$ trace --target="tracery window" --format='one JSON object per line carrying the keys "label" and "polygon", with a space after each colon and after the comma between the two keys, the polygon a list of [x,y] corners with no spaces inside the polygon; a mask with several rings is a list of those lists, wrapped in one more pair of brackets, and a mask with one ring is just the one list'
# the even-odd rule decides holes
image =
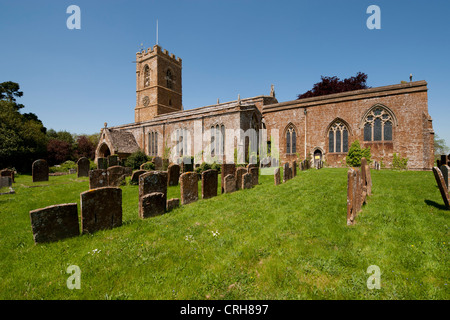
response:
{"label": "tracery window", "polygon": [[364,141],[392,141],[392,134],[393,120],[391,115],[385,108],[381,107],[376,107],[367,114],[364,123]]}
{"label": "tracery window", "polygon": [[150,69],[147,64],[144,68],[144,87],[148,87],[150,84]]}
{"label": "tracery window", "polygon": [[218,123],[216,126],[212,126],[211,129],[211,156],[213,157],[216,155],[224,155],[225,151],[225,145],[224,141],[225,137],[225,126],[223,125],[219,126]]}
{"label": "tracery window", "polygon": [[286,133],[286,153],[288,154],[292,154],[296,153],[296,133],[295,129],[293,125],[291,125],[287,128]]}
{"label": "tracery window", "polygon": [[328,134],[328,140],[329,147],[328,149],[330,153],[338,153],[342,152],[344,153],[348,152],[348,128],[343,122],[338,120],[333,123],[330,127]]}
{"label": "tracery window", "polygon": [[170,69],[168,69],[166,73],[166,80],[167,88],[172,89],[173,87],[173,77],[172,73]]}
{"label": "tracery window", "polygon": [[158,133],[156,132],[150,132],[149,135],[149,155],[153,156],[157,156],[158,154]]}

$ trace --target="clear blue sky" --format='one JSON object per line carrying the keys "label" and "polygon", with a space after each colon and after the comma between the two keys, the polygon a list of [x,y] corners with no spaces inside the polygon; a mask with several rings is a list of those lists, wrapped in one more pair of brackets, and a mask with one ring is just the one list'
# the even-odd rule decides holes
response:
{"label": "clear blue sky", "polygon": [[[297,94],[307,91],[323,76],[351,77],[360,71],[368,74],[368,85],[373,87],[400,83],[401,79],[409,82],[409,73],[413,74],[413,80],[427,80],[429,89],[429,111],[432,117],[435,132],[450,145],[450,116],[449,112],[450,74],[450,0],[425,1],[403,0],[390,1],[342,0],[266,1],[262,0],[180,1],[84,1],[79,0],[63,1],[0,1],[1,48],[0,53],[0,81],[18,81],[25,95],[19,100],[27,107],[22,111],[36,113],[46,127],[76,133],[94,133],[99,131],[105,121],[110,126],[134,122],[135,98],[135,54],[143,42],[146,49],[156,43],[156,20],[159,19],[159,45],[183,59],[183,104],[185,109],[198,107],[236,99],[239,93],[242,98],[270,93],[270,84],[275,84],[276,98],[281,102],[295,99]],[[73,3],[81,8],[81,30],[70,30],[66,27],[67,7]],[[374,4],[381,8],[381,30],[370,30],[366,27],[367,7]]]}

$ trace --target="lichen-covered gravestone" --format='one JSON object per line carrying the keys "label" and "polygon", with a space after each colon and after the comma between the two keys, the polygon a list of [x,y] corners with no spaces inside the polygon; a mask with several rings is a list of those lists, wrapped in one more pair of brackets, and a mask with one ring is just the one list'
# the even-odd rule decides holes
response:
{"label": "lichen-covered gravestone", "polygon": [[143,219],[155,216],[164,214],[166,211],[166,197],[164,193],[160,192],[153,192],[143,196],[140,200],[141,204],[141,209],[139,213],[141,219]]}
{"label": "lichen-covered gravestone", "polygon": [[[225,164],[225,163],[221,165],[221,190],[223,194],[225,192],[224,188],[225,182],[225,178],[226,176],[232,174],[234,177],[236,169],[235,164]],[[234,180],[236,180],[235,177]],[[236,185],[235,188],[236,190]],[[234,189],[233,191],[235,191]]]}
{"label": "lichen-covered gravestone", "polygon": [[124,183],[126,175],[124,168],[125,167],[119,166],[112,166],[107,169],[108,182],[108,186],[114,187],[118,187]]}
{"label": "lichen-covered gravestone", "polygon": [[292,161],[292,178],[295,177],[296,177],[297,173],[297,163],[294,159],[294,161]]}
{"label": "lichen-covered gravestone", "polygon": [[280,176],[280,169],[278,166],[276,169],[275,167],[274,176],[274,183],[275,185],[279,185],[281,183]]}
{"label": "lichen-covered gravestone", "polygon": [[35,182],[44,181],[48,181],[49,179],[49,168],[46,160],[42,159],[41,159],[34,161],[32,165],[32,181]]}
{"label": "lichen-covered gravestone", "polygon": [[218,182],[218,174],[217,170],[209,169],[211,170],[207,170],[203,171],[201,176],[202,182],[202,199],[206,199],[217,196]]}
{"label": "lichen-covered gravestone", "polygon": [[98,158],[97,159],[97,169],[105,169],[105,171],[108,167],[108,162],[107,158],[104,158],[100,157]]}
{"label": "lichen-covered gravestone", "polygon": [[87,177],[89,176],[90,162],[86,157],[81,157],[77,162],[77,177]]}
{"label": "lichen-covered gravestone", "polygon": [[29,212],[34,242],[39,243],[51,242],[61,240],[70,237],[78,236],[80,233],[77,207],[77,203],[70,203],[66,204],[54,205],[44,208],[33,210]]}
{"label": "lichen-covered gravestone", "polygon": [[168,172],[168,186],[177,186],[179,181],[180,173],[180,166],[177,164],[173,164],[169,165],[167,170]]}
{"label": "lichen-covered gravestone", "polygon": [[136,185],[140,184],[139,183],[139,177],[143,174],[147,173],[149,171],[143,170],[137,170],[132,173],[130,183]]}
{"label": "lichen-covered gravestone", "polygon": [[448,208],[450,208],[450,199],[449,192],[446,185],[444,178],[440,169],[436,167],[433,167],[433,171],[435,178],[436,181],[445,205]]}
{"label": "lichen-covered gravestone", "polygon": [[235,172],[236,182],[236,189],[238,190],[242,188],[242,178],[244,174],[248,173],[247,168],[243,167],[238,167]]}
{"label": "lichen-covered gravestone", "polygon": [[117,155],[110,155],[107,157],[108,167],[111,167],[119,165],[119,160]]}
{"label": "lichen-covered gravestone", "polygon": [[145,195],[156,192],[163,193],[164,197],[164,204],[167,200],[167,176],[168,178],[167,172],[163,171],[150,171],[139,176],[139,215],[140,217],[144,215],[143,210],[142,203],[142,199]]}
{"label": "lichen-covered gravestone", "polygon": [[176,208],[179,207],[180,203],[180,199],[178,198],[174,198],[167,200],[167,206],[166,204],[167,210],[167,212],[171,211]]}
{"label": "lichen-covered gravestone", "polygon": [[447,190],[449,190],[450,188],[449,170],[449,166],[447,165],[441,165],[440,169],[444,179]]}
{"label": "lichen-covered gravestone", "polygon": [[283,166],[283,183],[284,183],[290,179],[290,170],[289,163],[286,162]]}
{"label": "lichen-covered gravestone", "polygon": [[14,171],[10,169],[4,169],[0,171],[0,176],[6,177],[10,177],[13,184],[15,182],[14,179]]}
{"label": "lichen-covered gravestone", "polygon": [[228,174],[224,179],[224,183],[222,187],[223,187],[224,193],[231,193],[236,191],[236,179],[234,174]]}
{"label": "lichen-covered gravestone", "polygon": [[259,168],[256,166],[252,167],[251,166],[248,170],[248,173],[250,173],[252,177],[252,182],[253,186],[258,185],[259,183]]}
{"label": "lichen-covered gravestone", "polygon": [[[253,185],[254,180],[253,175],[251,173],[247,173],[243,175],[242,184],[242,189],[250,189],[252,188],[254,184]],[[253,169],[252,167],[251,169]]]}
{"label": "lichen-covered gravestone", "polygon": [[100,230],[111,229],[122,225],[122,189],[115,187],[104,187],[102,188],[92,189],[80,194],[81,218],[82,233],[92,233]]}
{"label": "lichen-covered gravestone", "polygon": [[185,205],[194,202],[198,200],[198,176],[196,172],[186,172],[181,175],[179,179],[180,181],[181,204]]}
{"label": "lichen-covered gravestone", "polygon": [[93,170],[89,170],[89,188],[92,189],[104,187],[108,186],[108,183],[107,170],[103,169],[97,169]]}

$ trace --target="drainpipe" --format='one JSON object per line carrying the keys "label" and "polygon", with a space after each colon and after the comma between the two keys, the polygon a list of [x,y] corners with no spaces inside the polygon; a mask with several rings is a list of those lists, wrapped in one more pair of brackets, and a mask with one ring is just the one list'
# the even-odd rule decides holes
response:
{"label": "drainpipe", "polygon": [[304,108],[305,122],[305,126],[304,130],[305,134],[304,137],[305,135],[304,142],[304,155],[306,161],[307,153],[307,144],[306,146],[307,142],[307,110],[308,109]]}

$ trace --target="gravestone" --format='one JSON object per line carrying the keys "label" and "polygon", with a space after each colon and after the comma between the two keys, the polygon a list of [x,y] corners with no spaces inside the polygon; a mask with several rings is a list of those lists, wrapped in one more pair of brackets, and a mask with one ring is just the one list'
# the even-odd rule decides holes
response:
{"label": "gravestone", "polygon": [[448,161],[447,155],[441,155],[440,162],[440,166],[438,167],[445,165],[447,165]]}
{"label": "gravestone", "polygon": [[104,188],[91,189],[80,194],[81,218],[81,225],[82,233],[92,233],[100,230],[111,229],[122,225],[122,189],[115,187],[102,187]]}
{"label": "gravestone", "polygon": [[163,166],[163,161],[161,157],[157,156],[155,156],[154,158],[153,156],[152,162],[154,163],[156,171],[157,170],[161,170]]}
{"label": "gravestone", "polygon": [[160,192],[153,192],[143,196],[140,200],[141,204],[140,203],[141,209],[139,212],[139,216],[143,219],[155,216],[164,214],[166,211],[166,197],[164,193]]}
{"label": "gravestone", "polygon": [[89,176],[90,162],[86,157],[81,157],[77,162],[77,177],[87,177]]}
{"label": "gravestone", "polygon": [[12,185],[12,181],[10,176],[0,176],[0,188],[7,187],[11,187]]}
{"label": "gravestone", "polygon": [[275,185],[279,185],[281,183],[280,176],[280,169],[278,166],[276,169],[275,167],[274,174],[274,183]]}
{"label": "gravestone", "polygon": [[116,155],[110,155],[107,157],[108,167],[118,166],[119,165],[118,156]]}
{"label": "gravestone", "polygon": [[259,183],[259,169],[256,165],[256,167],[251,167],[248,169],[248,173],[250,173],[252,177],[252,182],[253,186],[258,185]]}
{"label": "gravestone", "polygon": [[139,176],[139,215],[142,216],[141,198],[146,195],[155,192],[159,192],[163,193],[165,198],[164,200],[166,203],[167,197],[167,172],[163,171],[150,171]]}
{"label": "gravestone", "polygon": [[118,187],[124,184],[126,175],[125,172],[124,167],[120,166],[111,166],[113,167],[108,167],[107,171],[108,185],[108,186],[113,187]]}
{"label": "gravestone", "polygon": [[39,209],[33,210],[29,212],[34,242],[39,243],[51,242],[60,240],[71,237],[77,236],[80,234],[79,225],[77,205],[76,203],[69,203],[67,204],[54,205]]}
{"label": "gravestone", "polygon": [[140,184],[139,183],[139,179],[140,175],[149,172],[145,170],[137,170],[132,173],[130,183],[136,185]]}
{"label": "gravestone", "polygon": [[14,179],[14,170],[8,169],[4,169],[0,171],[0,176],[6,177],[10,177],[11,178],[11,182],[13,183],[15,182]]}
{"label": "gravestone", "polygon": [[355,212],[356,187],[356,172],[354,168],[349,168],[348,170],[347,197],[347,225],[351,225],[354,223],[354,219],[356,215]]}
{"label": "gravestone", "polygon": [[435,167],[433,167],[433,172],[439,189],[444,202],[445,206],[450,209],[450,199],[448,190],[443,176],[442,173],[439,168]]}
{"label": "gravestone", "polygon": [[184,205],[194,202],[198,200],[198,176],[196,172],[186,172],[181,175],[179,179],[180,181],[181,204]]}
{"label": "gravestone", "polygon": [[238,167],[235,172],[236,182],[236,189],[238,190],[242,188],[242,180],[243,175],[247,173],[248,172],[246,168],[244,167]]}
{"label": "gravestone", "polygon": [[202,184],[202,199],[206,199],[211,198],[217,196],[218,182],[218,171],[213,169],[209,169],[211,170],[206,170],[202,172],[201,176]]}
{"label": "gravestone", "polygon": [[174,198],[167,200],[167,205],[166,203],[167,208],[167,212],[171,211],[176,208],[179,207],[180,203],[180,199],[178,198]]}
{"label": "gravestone", "polygon": [[49,179],[49,168],[46,160],[42,159],[41,159],[34,161],[32,165],[32,181],[35,182],[44,181],[48,181]]}
{"label": "gravestone", "polygon": [[448,191],[449,189],[450,191],[449,170],[450,169],[448,165],[442,165],[440,168],[442,174]]}
{"label": "gravestone", "polygon": [[290,173],[289,163],[286,162],[283,166],[283,183],[284,183],[290,179],[290,176],[289,171]]}
{"label": "gravestone", "polygon": [[236,169],[234,162],[233,164],[227,164],[225,163],[221,165],[221,190],[223,194],[225,192],[224,188],[225,182],[225,178],[226,176],[232,174],[234,177]]}
{"label": "gravestone", "polygon": [[297,173],[297,163],[294,159],[294,161],[292,161],[292,178],[295,177],[296,177]]}
{"label": "gravestone", "polygon": [[223,189],[223,193],[231,193],[236,191],[236,179],[234,174],[229,174],[224,178],[222,187]]}
{"label": "gravestone", "polygon": [[108,181],[107,170],[103,169],[97,169],[93,170],[89,170],[89,188],[92,189],[100,188],[109,186],[108,185]]}
{"label": "gravestone", "polygon": [[180,166],[177,164],[173,164],[169,165],[167,170],[168,174],[168,186],[177,186],[179,181],[180,173]]}
{"label": "gravestone", "polygon": [[101,157],[97,158],[97,169],[102,169],[106,170],[108,167],[108,162],[107,158],[106,158]]}
{"label": "gravestone", "polygon": [[[254,184],[253,183],[254,178],[252,174],[251,173],[247,173],[243,175],[242,180],[242,189],[250,189],[252,188]],[[250,168],[253,169],[255,168]]]}

